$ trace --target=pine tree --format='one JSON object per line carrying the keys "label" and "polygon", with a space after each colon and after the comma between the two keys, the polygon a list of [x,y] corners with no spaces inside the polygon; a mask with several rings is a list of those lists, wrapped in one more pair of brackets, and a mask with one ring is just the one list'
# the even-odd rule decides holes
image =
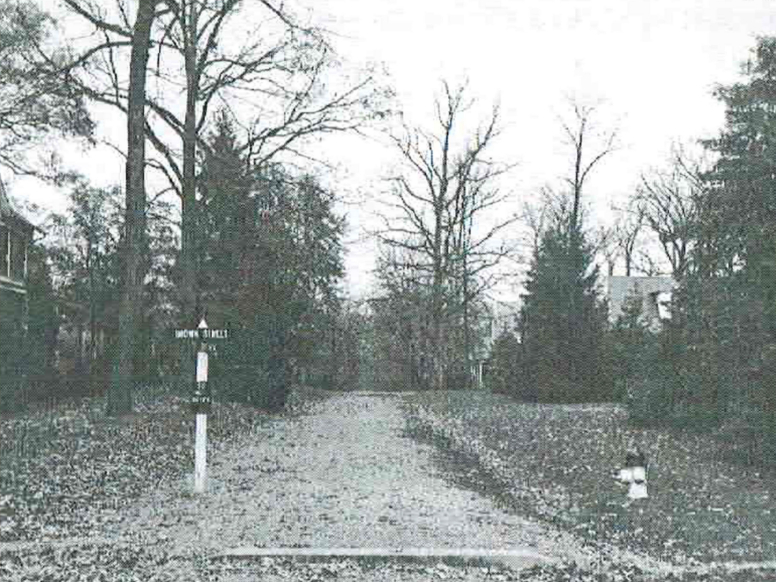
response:
{"label": "pine tree", "polygon": [[592,251],[580,233],[557,224],[545,232],[535,253],[526,285],[526,293],[520,317],[520,332],[524,349],[523,371],[529,387],[527,396],[543,402],[575,402],[595,400],[609,397],[609,387],[603,382],[603,335],[605,327],[605,312],[599,299],[597,287],[598,269],[593,263]]}
{"label": "pine tree", "polygon": [[230,119],[222,114],[218,118],[203,165],[200,222],[203,231],[199,241],[200,301],[211,325],[223,325],[233,329],[233,340],[220,351],[221,374],[234,380],[225,389],[230,397],[270,408],[282,408],[296,372],[329,385],[334,375],[337,336],[334,324],[340,307],[337,285],[343,273],[341,237],[344,223],[333,211],[333,197],[311,176],[295,177],[278,165],[269,165],[260,172],[252,171],[241,152],[241,147]]}
{"label": "pine tree", "polygon": [[514,396],[521,400],[525,400],[523,392],[525,386],[520,375],[520,359],[521,346],[513,332],[505,329],[497,338],[493,345],[488,365],[487,384],[492,391]]}
{"label": "pine tree", "polygon": [[204,157],[203,170],[199,180],[201,197],[200,236],[197,242],[198,252],[198,267],[200,296],[197,300],[198,304],[203,303],[209,315],[222,319],[236,319],[237,315],[232,310],[240,280],[240,265],[258,235],[258,202],[255,195],[256,182],[249,173],[247,162],[241,154],[233,122],[224,111],[217,115],[214,132],[210,136],[208,152]]}

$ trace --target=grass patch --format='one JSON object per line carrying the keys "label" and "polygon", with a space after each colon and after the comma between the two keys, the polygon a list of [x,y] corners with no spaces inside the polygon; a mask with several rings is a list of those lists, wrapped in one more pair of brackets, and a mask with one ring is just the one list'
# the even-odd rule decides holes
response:
{"label": "grass patch", "polygon": [[[726,444],[691,431],[639,429],[628,425],[626,412],[616,405],[539,405],[518,403],[499,395],[477,392],[448,392],[410,394],[403,399],[410,432],[467,456],[462,464],[471,472],[487,473],[489,477],[476,477],[520,513],[572,530],[581,538],[600,547],[612,545],[678,563],[736,560],[760,561],[776,559],[776,486],[772,475],[746,471],[726,458]],[[622,507],[626,499],[625,488],[614,479],[614,470],[622,464],[628,439],[641,443],[650,461],[649,480],[650,499]]]}

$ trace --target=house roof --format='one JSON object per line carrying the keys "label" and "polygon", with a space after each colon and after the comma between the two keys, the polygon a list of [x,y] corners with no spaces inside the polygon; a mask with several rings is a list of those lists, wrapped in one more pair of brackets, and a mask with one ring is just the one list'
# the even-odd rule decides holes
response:
{"label": "house roof", "polygon": [[36,227],[26,219],[22,215],[15,211],[11,205],[8,197],[6,185],[1,176],[0,177],[0,219],[10,219],[15,221],[30,230],[36,229]]}
{"label": "house roof", "polygon": [[633,296],[639,296],[643,299],[663,293],[671,293],[677,285],[671,276],[608,276],[606,283],[606,292],[609,303],[609,318],[613,323],[623,312],[623,308],[628,297]]}
{"label": "house roof", "polygon": [[5,214],[10,211],[10,205],[8,199],[5,183],[0,176],[0,216]]}

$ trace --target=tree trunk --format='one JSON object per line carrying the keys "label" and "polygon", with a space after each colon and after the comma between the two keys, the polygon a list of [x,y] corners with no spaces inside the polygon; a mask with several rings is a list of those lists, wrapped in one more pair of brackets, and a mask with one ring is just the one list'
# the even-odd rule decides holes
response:
{"label": "tree trunk", "polygon": [[90,334],[88,363],[90,372],[96,359],[96,289],[94,268],[93,261],[93,246],[90,239],[87,244],[87,265],[89,281],[89,295],[90,299],[89,312],[89,330]]}
{"label": "tree trunk", "polygon": [[[199,317],[197,269],[197,236],[198,212],[196,196],[196,151],[197,133],[196,102],[199,83],[197,69],[197,2],[189,3],[190,14],[182,14],[184,37],[184,48],[187,90],[186,91],[186,107],[182,148],[183,154],[181,253],[181,274],[182,328],[197,326]],[[187,343],[183,350],[181,367],[182,375],[181,379],[184,387],[194,380],[194,346]]]}
{"label": "tree trunk", "polygon": [[463,313],[464,335],[464,367],[465,389],[471,389],[473,383],[471,365],[472,367],[470,328],[468,286],[468,273],[467,256],[468,250],[465,248],[463,260]]}
{"label": "tree trunk", "polygon": [[143,280],[145,276],[146,234],[146,198],[144,177],[145,155],[145,95],[147,62],[149,55],[151,30],[158,0],[140,0],[133,34],[130,67],[130,78],[127,121],[128,143],[126,170],[126,191],[125,226],[122,245],[123,265],[123,287],[119,309],[119,336],[112,378],[108,391],[107,415],[120,415],[132,412],[135,375],[134,362],[141,355],[136,352],[142,344],[139,340],[139,325],[142,313]]}
{"label": "tree trunk", "polygon": [[435,210],[435,220],[433,270],[432,297],[432,344],[431,348],[432,356],[432,389],[441,391],[444,387],[443,345],[442,330],[443,306],[442,295],[444,291],[443,284],[442,247],[442,214],[441,203],[437,203]]}

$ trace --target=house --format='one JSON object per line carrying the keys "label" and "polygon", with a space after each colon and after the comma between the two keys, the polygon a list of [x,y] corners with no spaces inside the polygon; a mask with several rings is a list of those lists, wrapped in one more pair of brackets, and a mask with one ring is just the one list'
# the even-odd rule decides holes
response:
{"label": "house", "polygon": [[31,243],[35,227],[10,206],[4,182],[0,178],[0,328],[5,333],[22,332],[26,327],[27,301],[27,258],[28,248]]}
{"label": "house", "polygon": [[31,243],[35,227],[11,207],[4,184],[0,178],[0,376],[14,375],[13,369],[7,368],[19,362],[22,355],[19,348],[27,329],[28,307],[27,263],[28,248]]}
{"label": "house", "polygon": [[487,362],[490,357],[492,347],[498,337],[505,331],[510,331],[514,332],[517,326],[517,319],[519,312],[519,303],[515,301],[505,301],[491,300],[485,307],[486,311],[483,318],[483,342],[475,348],[472,360],[472,368],[471,372],[475,388],[481,388],[487,372]]}
{"label": "house", "polygon": [[668,317],[667,304],[676,285],[672,277],[666,276],[655,276],[651,277],[641,276],[608,276],[606,283],[606,295],[609,306],[609,323],[613,325],[623,313],[626,302],[629,298],[641,299],[641,318],[651,330],[658,331],[662,325],[662,321]]}

